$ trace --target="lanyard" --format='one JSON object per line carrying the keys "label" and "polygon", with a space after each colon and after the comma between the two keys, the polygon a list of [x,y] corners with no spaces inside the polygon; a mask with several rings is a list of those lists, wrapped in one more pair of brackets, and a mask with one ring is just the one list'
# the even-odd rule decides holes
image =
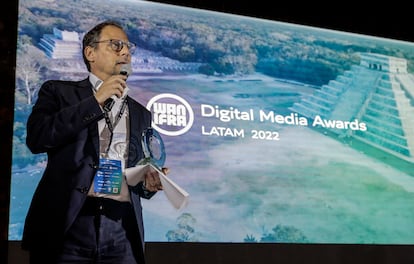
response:
{"label": "lanyard", "polygon": [[118,113],[115,118],[114,123],[112,123],[108,112],[110,111],[104,111],[104,115],[106,124],[110,132],[110,136],[106,151],[105,150],[105,154],[108,154],[110,147],[112,143],[114,131],[115,128],[118,124],[126,108],[127,104],[127,99],[125,98],[122,102],[122,104]]}

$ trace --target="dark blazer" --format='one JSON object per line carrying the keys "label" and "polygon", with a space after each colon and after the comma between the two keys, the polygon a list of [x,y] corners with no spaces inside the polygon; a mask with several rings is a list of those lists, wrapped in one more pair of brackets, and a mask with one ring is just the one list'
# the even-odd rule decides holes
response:
{"label": "dark blazer", "polygon": [[[93,90],[88,78],[81,81],[48,81],[44,83],[39,91],[38,97],[27,123],[27,145],[33,153],[47,153],[48,161],[46,168],[35,192],[26,218],[22,241],[22,248],[28,250],[45,249],[49,251],[58,250],[62,243],[65,233],[69,228],[83,205],[99,163],[99,139],[97,122],[104,117],[102,110],[93,95]],[[134,166],[143,156],[141,141],[141,135],[143,130],[151,125],[151,113],[143,106],[131,98],[127,97],[130,120],[130,140],[127,167]],[[154,193],[144,192],[142,186],[129,187],[141,239],[141,244],[144,245],[144,232],[140,196],[149,199]]]}

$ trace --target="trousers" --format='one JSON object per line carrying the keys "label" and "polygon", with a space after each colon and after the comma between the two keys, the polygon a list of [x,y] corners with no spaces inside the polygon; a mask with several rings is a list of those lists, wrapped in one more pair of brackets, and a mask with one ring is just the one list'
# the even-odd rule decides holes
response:
{"label": "trousers", "polygon": [[[139,234],[133,207],[130,202],[120,202],[110,199],[102,198],[88,197],[78,216],[69,230],[66,235],[61,253],[56,258],[56,264],[67,264],[71,263],[88,264],[144,264],[145,260],[144,255],[140,241]],[[39,260],[43,256],[37,256],[34,253],[31,257],[31,264],[44,263]]]}

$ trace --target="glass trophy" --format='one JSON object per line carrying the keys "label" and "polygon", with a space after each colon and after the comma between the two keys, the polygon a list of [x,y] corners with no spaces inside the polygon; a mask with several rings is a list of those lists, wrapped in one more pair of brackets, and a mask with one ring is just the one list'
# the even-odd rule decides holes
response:
{"label": "glass trophy", "polygon": [[150,163],[155,167],[160,170],[163,168],[165,162],[166,156],[165,148],[164,143],[159,133],[153,128],[149,127],[143,131],[142,136],[142,145],[144,154],[144,158],[137,164],[144,165]]}

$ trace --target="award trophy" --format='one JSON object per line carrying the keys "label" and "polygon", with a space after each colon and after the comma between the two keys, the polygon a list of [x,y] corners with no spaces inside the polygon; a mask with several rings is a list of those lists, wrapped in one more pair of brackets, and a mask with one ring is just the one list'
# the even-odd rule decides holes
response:
{"label": "award trophy", "polygon": [[137,166],[126,169],[126,173],[127,183],[132,186],[133,186],[140,182],[144,181],[146,173],[150,170],[154,170],[158,172],[165,195],[171,203],[176,209],[180,209],[186,206],[189,194],[163,173],[162,169],[165,163],[166,155],[164,143],[159,133],[154,128],[150,127],[143,131],[142,136],[142,141],[141,141],[144,154],[144,158],[138,162]]}
{"label": "award trophy", "polygon": [[163,141],[159,133],[153,128],[149,127],[143,131],[142,136],[142,145],[145,157],[137,164],[142,165],[149,163],[156,167],[159,171],[164,165],[166,157],[165,148]]}

